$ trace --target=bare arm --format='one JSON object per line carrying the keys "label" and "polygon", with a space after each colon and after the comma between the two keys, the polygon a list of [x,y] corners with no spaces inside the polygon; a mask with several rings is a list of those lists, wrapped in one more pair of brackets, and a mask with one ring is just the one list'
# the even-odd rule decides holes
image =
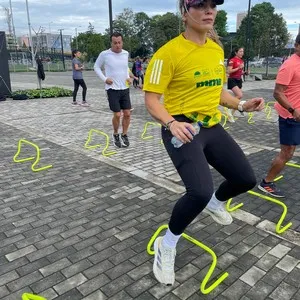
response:
{"label": "bare arm", "polygon": [[230,74],[235,72],[239,70],[239,68],[232,69],[234,68],[232,66],[228,66],[227,69],[227,73]]}
{"label": "bare arm", "polygon": [[[231,95],[227,90],[223,89],[221,93],[220,101],[220,105],[231,109],[238,109],[238,104],[239,106],[240,100],[239,99]],[[264,107],[264,102],[263,98],[254,98],[245,102],[242,107],[244,111],[248,112],[257,111],[261,111]]]}
{"label": "bare arm", "polygon": [[78,64],[75,64],[74,66],[75,70],[80,71],[82,71],[83,68],[81,66],[80,68]]}
{"label": "bare arm", "polygon": [[286,109],[290,108],[291,106],[287,98],[284,93],[287,90],[288,86],[279,84],[276,83],[273,95],[276,100],[280,105]]}
{"label": "bare arm", "polygon": [[145,101],[146,107],[151,116],[157,120],[159,122],[164,125],[168,122],[174,120],[174,118],[169,114],[165,108],[160,102],[161,96],[163,95],[157,93],[149,92],[145,91]]}
{"label": "bare arm", "polygon": [[238,109],[238,105],[240,102],[240,100],[232,95],[232,94],[227,91],[228,90],[223,89],[221,93],[220,101],[220,105],[228,108],[237,110]]}
{"label": "bare arm", "polygon": [[138,80],[138,77],[134,76],[134,75],[130,69],[128,70],[129,72],[129,77],[134,79],[137,80]]}
{"label": "bare arm", "polygon": [[160,103],[160,99],[162,95],[155,93],[145,91],[145,101],[146,107],[151,116],[163,125],[166,125],[169,121],[174,121],[170,124],[169,129],[174,137],[175,136],[180,140],[185,143],[190,142],[193,138],[191,132],[195,133],[195,129],[193,127],[190,123],[182,122],[175,121],[175,120],[167,111],[164,106]]}
{"label": "bare arm", "polygon": [[239,69],[243,69],[244,65],[245,64],[241,64],[239,67],[235,68],[232,68],[234,67],[229,65],[227,68],[228,75],[229,74],[234,73],[235,72],[239,70]]}
{"label": "bare arm", "polygon": [[[289,108],[293,108],[289,102],[284,92],[287,90],[288,86],[279,84],[276,83],[273,95],[277,102],[283,107],[288,110]],[[295,109],[292,115],[297,122],[300,122],[300,111],[299,109]]]}

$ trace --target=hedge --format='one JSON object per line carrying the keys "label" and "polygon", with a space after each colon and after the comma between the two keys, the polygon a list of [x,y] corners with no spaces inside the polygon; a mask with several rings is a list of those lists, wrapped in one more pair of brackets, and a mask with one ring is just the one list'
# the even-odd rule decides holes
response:
{"label": "hedge", "polygon": [[12,93],[12,97],[16,96],[17,95],[22,95],[26,94],[28,97],[28,99],[41,98],[48,98],[67,97],[71,97],[72,95],[72,90],[66,89],[59,87],[52,87],[50,88],[34,89],[18,90]]}

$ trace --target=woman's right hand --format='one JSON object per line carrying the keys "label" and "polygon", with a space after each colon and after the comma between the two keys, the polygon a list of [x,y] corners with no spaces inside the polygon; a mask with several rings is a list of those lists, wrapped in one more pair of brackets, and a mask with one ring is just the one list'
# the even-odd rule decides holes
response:
{"label": "woman's right hand", "polygon": [[197,134],[196,133],[195,129],[191,123],[175,121],[170,124],[169,129],[173,136],[174,136],[182,142],[184,143],[188,143],[192,141],[193,139],[193,135]]}

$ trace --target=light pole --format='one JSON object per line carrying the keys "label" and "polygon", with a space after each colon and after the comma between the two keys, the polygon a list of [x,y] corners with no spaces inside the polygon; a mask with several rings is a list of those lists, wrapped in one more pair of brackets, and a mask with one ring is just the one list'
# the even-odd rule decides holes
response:
{"label": "light pole", "polygon": [[51,35],[51,24],[54,22],[52,21],[50,22],[49,23],[49,32]]}
{"label": "light pole", "polygon": [[9,0],[10,9],[11,21],[13,29],[13,33],[14,37],[13,36],[14,40],[15,46],[17,46],[16,36],[14,22],[12,7],[12,2],[13,1]]}
{"label": "light pole", "polygon": [[62,31],[65,29],[59,29],[60,33],[61,47],[61,52],[62,56],[63,68],[65,72],[65,66],[64,51],[63,44],[63,40]]}
{"label": "light pole", "polygon": [[294,23],[298,24],[299,28],[298,26],[298,34],[300,34],[300,23],[295,21]]}
{"label": "light pole", "polygon": [[113,32],[113,24],[112,9],[112,0],[108,0],[109,10],[109,19],[110,33],[112,36]]}
{"label": "light pole", "polygon": [[[75,30],[75,34],[76,48],[78,51],[78,29],[76,26]],[[82,26],[77,26],[80,27]]]}
{"label": "light pole", "polygon": [[28,0],[26,0],[26,4],[27,16],[28,23],[29,35],[29,47],[31,47],[32,64],[33,67],[35,67],[35,60],[33,48],[33,44],[32,40],[31,29],[30,17],[29,13]]}
{"label": "light pole", "polygon": [[246,55],[247,53],[246,62],[246,66],[245,70],[247,71],[249,66],[250,46],[250,25],[251,17],[250,19],[251,5],[251,0],[249,0],[248,5],[247,21],[246,38]]}
{"label": "light pole", "polygon": [[77,28],[75,28],[75,33],[76,45],[76,49],[78,49],[78,35]]}

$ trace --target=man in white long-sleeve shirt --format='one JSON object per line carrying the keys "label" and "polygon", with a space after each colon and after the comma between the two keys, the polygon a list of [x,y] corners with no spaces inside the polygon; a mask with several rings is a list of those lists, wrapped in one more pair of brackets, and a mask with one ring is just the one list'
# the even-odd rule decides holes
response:
{"label": "man in white long-sleeve shirt", "polygon": [[[119,33],[113,33],[111,36],[111,48],[100,53],[95,63],[94,68],[95,71],[99,77],[105,84],[105,91],[106,89],[110,109],[113,113],[112,123],[114,132],[113,135],[113,141],[115,146],[120,148],[129,146],[129,142],[127,134],[130,123],[130,114],[131,104],[129,90],[130,79],[128,65],[128,61],[129,53],[125,50],[122,49],[123,45],[123,36]],[[121,109],[123,112],[123,118],[122,123],[123,131],[120,137],[118,132],[120,123],[121,113]],[[103,67],[105,74],[101,71]]]}

